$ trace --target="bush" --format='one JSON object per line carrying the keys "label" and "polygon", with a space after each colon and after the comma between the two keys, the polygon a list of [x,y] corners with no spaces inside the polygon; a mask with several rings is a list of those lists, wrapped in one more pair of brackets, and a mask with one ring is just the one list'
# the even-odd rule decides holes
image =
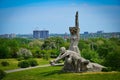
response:
{"label": "bush", "polygon": [[106,67],[108,68],[103,68],[102,70],[103,72],[107,72],[112,71],[111,67]]}
{"label": "bush", "polygon": [[37,66],[38,64],[36,60],[30,59],[29,62],[30,66]]}
{"label": "bush", "polygon": [[25,60],[26,61],[22,61],[18,63],[18,66],[22,68],[26,68],[30,66],[29,62]]}
{"label": "bush", "polygon": [[6,73],[2,70],[0,70],[0,80],[2,80],[6,75]]}
{"label": "bush", "polygon": [[5,66],[9,66],[9,63],[6,61],[4,61],[0,63],[2,64],[0,65]]}
{"label": "bush", "polygon": [[24,57],[20,57],[16,59],[19,61],[24,60]]}

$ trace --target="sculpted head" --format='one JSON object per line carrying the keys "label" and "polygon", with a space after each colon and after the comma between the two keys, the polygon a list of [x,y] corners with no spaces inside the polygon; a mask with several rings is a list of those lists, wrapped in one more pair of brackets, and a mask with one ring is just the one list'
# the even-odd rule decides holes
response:
{"label": "sculpted head", "polygon": [[60,50],[61,53],[65,53],[66,51],[65,47],[61,47]]}

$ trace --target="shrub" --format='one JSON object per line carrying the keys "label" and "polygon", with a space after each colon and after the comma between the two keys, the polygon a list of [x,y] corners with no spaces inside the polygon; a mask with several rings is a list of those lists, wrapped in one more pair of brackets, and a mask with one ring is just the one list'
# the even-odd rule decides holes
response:
{"label": "shrub", "polygon": [[37,66],[38,64],[36,60],[30,59],[29,62],[30,66]]}
{"label": "shrub", "polygon": [[6,75],[6,73],[2,70],[0,70],[0,80],[2,80]]}
{"label": "shrub", "polygon": [[20,57],[16,59],[19,61],[24,60],[24,57]]}
{"label": "shrub", "polygon": [[103,72],[107,72],[112,71],[111,67],[106,67],[108,68],[103,68],[102,70]]}
{"label": "shrub", "polygon": [[0,65],[5,66],[9,66],[9,63],[6,61],[4,61],[0,63],[2,64]]}
{"label": "shrub", "polygon": [[25,60],[26,61],[22,61],[18,63],[18,66],[22,68],[26,68],[30,66],[29,62]]}

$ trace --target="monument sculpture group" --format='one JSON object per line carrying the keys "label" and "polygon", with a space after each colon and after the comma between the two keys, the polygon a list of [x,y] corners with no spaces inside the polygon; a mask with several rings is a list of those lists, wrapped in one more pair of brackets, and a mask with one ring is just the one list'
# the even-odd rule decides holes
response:
{"label": "monument sculpture group", "polygon": [[65,49],[65,47],[61,47],[60,49],[60,53],[58,57],[54,60],[50,61],[51,66],[52,65],[55,65],[58,61],[64,58],[65,58],[64,66],[62,70],[65,72],[79,72],[94,71],[100,71],[105,67],[101,65],[96,63],[93,63],[86,59],[82,57],[81,56],[80,51],[78,47],[78,43],[80,38],[80,33],[79,35],[80,31],[79,24],[78,16],[78,12],[76,12],[75,19],[75,27],[69,27],[70,35],[71,35],[70,38],[70,45],[68,50]]}

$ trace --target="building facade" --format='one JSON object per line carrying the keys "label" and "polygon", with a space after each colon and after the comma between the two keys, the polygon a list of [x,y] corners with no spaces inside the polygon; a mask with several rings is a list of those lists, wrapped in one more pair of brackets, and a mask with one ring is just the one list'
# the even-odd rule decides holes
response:
{"label": "building facade", "polygon": [[0,35],[0,38],[15,38],[16,36],[16,34],[12,33],[10,34],[4,34]]}
{"label": "building facade", "polygon": [[43,39],[50,37],[49,36],[49,31],[47,30],[34,30],[33,33],[33,38],[40,39],[38,38]]}

